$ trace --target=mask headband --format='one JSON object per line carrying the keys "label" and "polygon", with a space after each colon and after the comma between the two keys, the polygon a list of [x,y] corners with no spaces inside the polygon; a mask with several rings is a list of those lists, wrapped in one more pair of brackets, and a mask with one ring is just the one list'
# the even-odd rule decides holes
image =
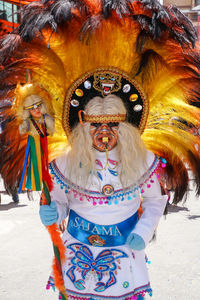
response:
{"label": "mask headband", "polygon": [[25,110],[33,110],[38,108],[42,103],[42,101],[38,101],[40,102],[37,102],[29,106],[24,107]]}
{"label": "mask headband", "polygon": [[126,114],[120,114],[116,115],[112,114],[102,115],[90,115],[86,114],[83,110],[80,110],[78,113],[79,118],[81,125],[84,125],[84,122],[93,123],[115,123],[124,122],[126,119]]}

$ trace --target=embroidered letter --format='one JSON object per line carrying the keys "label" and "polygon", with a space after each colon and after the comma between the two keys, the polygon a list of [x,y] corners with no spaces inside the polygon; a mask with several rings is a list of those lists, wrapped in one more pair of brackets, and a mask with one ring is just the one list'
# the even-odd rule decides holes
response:
{"label": "embroidered letter", "polygon": [[96,226],[94,226],[91,232],[95,234],[100,234]]}
{"label": "embroidered letter", "polygon": [[79,217],[75,217],[75,221],[73,225],[73,227],[80,227],[79,221]]}
{"label": "embroidered letter", "polygon": [[110,228],[106,231],[106,229],[103,225],[102,227],[102,235],[108,235],[112,236],[113,235],[112,232],[112,227],[108,227]]}
{"label": "embroidered letter", "polygon": [[115,226],[115,231],[114,236],[119,236],[117,235],[121,236],[122,235],[119,230],[117,226]]}
{"label": "embroidered letter", "polygon": [[82,222],[80,224],[80,229],[82,226],[82,230],[84,230],[84,220],[82,220]]}

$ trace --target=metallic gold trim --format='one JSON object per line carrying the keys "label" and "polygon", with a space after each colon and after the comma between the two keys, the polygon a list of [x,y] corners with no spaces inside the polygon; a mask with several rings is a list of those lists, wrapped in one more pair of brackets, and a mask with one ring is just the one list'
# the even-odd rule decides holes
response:
{"label": "metallic gold trim", "polygon": [[[110,71],[108,70],[104,72],[103,71],[101,72],[94,73],[94,79],[93,86],[97,91],[101,92],[103,96],[116,92],[121,89],[121,80],[122,76],[118,74],[114,74]],[[104,88],[105,86],[110,87],[110,89],[108,93],[105,93]],[[112,78],[116,80],[112,82]],[[105,78],[101,80],[101,77]]]}
{"label": "metallic gold trim", "polygon": [[105,115],[90,115],[84,114],[84,122],[95,123],[102,123],[119,122],[124,122],[126,119],[126,114],[113,115],[109,114]]}

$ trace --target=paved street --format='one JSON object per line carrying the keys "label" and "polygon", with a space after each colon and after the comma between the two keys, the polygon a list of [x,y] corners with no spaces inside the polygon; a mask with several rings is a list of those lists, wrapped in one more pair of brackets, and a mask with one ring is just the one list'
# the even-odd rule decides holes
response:
{"label": "paved street", "polygon": [[[3,194],[1,198],[0,211],[0,300],[57,300],[56,293],[45,291],[45,285],[50,272],[53,253],[49,236],[46,230],[41,224],[38,213],[39,207],[39,193],[34,192],[34,201],[29,201],[26,194],[20,194],[20,203],[17,205],[12,202],[12,198]],[[146,251],[150,261],[149,268],[150,277],[153,290],[153,295],[152,300],[199,300],[200,272],[200,200],[196,199],[192,191],[188,200],[185,206],[181,205],[176,207],[170,206],[168,216],[162,218],[157,231],[157,240],[149,245]]]}

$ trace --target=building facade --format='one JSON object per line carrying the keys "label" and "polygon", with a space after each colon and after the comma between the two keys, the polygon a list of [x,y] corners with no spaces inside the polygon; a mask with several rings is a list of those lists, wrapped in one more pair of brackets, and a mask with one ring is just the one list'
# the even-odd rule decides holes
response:
{"label": "building facade", "polygon": [[200,0],[163,0],[163,4],[166,5],[175,5],[181,9],[181,10],[184,9],[191,9],[199,5],[200,5]]}
{"label": "building facade", "polygon": [[192,22],[197,31],[198,41],[200,44],[200,0],[163,0],[162,3],[163,4],[167,6],[170,5],[174,5],[178,7]]}
{"label": "building facade", "polygon": [[27,5],[28,3],[34,1],[32,0],[7,0],[5,1],[0,1],[0,35],[4,34],[4,33],[13,31],[19,24],[20,22],[20,9],[24,6],[22,5]]}

